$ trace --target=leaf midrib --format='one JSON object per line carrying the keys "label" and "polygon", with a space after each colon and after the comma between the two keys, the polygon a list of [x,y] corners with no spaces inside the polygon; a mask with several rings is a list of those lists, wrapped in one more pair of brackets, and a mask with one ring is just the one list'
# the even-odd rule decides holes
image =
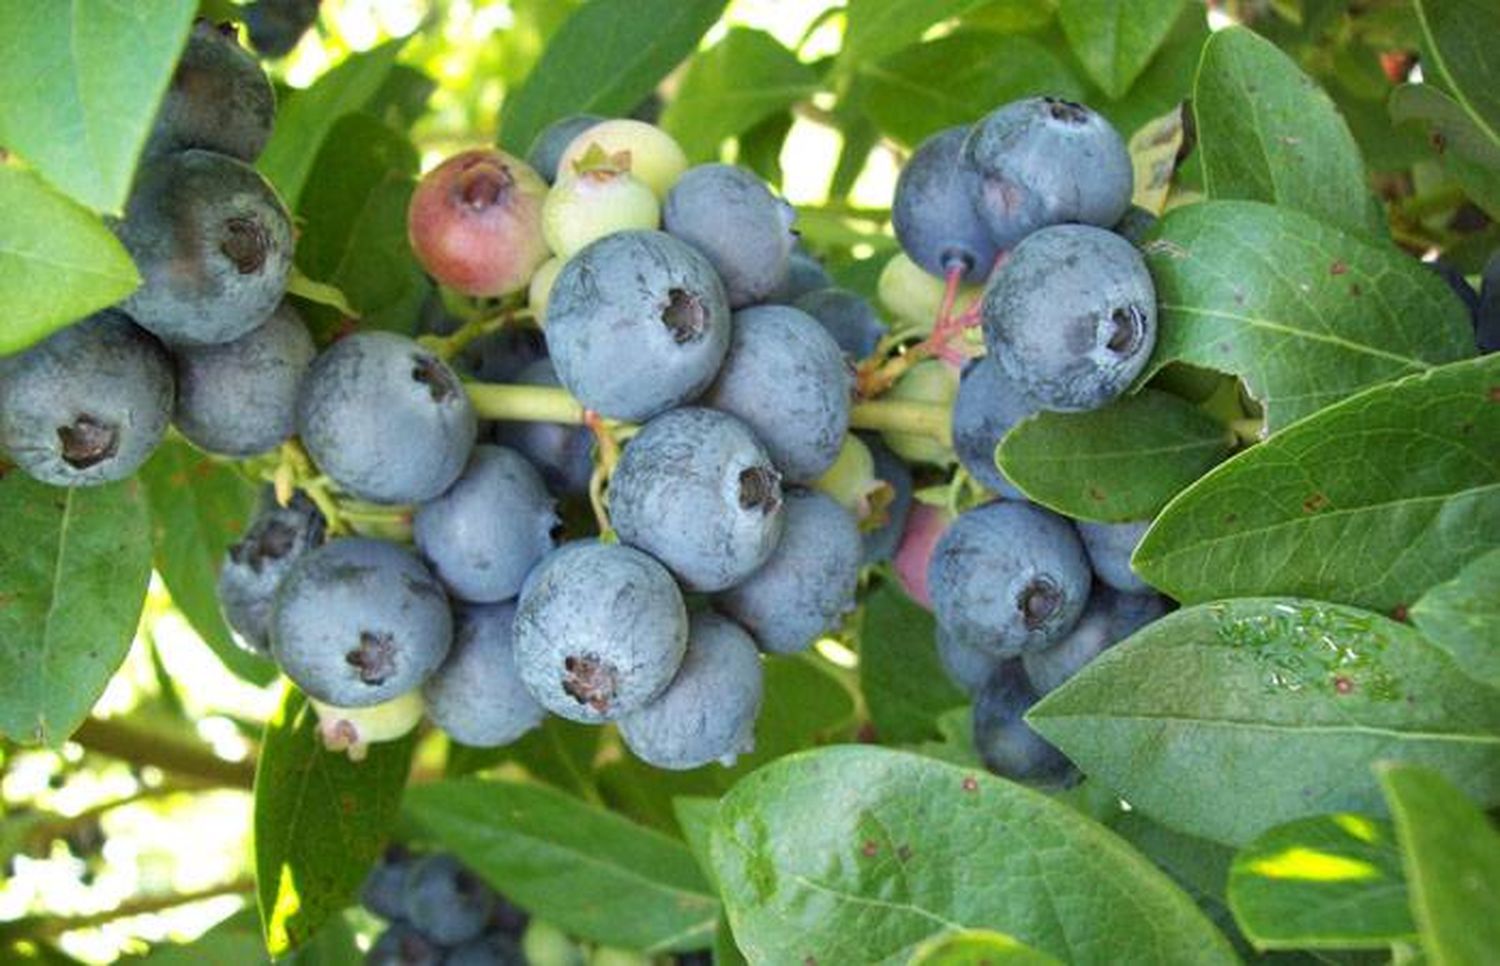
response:
{"label": "leaf midrib", "polygon": [[1500,746],[1500,734],[1445,733],[1426,731],[1405,731],[1371,725],[1355,724],[1291,724],[1251,721],[1229,718],[1200,718],[1179,714],[1126,713],[1070,713],[1065,709],[1035,716],[1037,720],[1113,723],[1129,723],[1160,722],[1188,727],[1223,730],[1265,731],[1299,737],[1311,735],[1364,735],[1398,741],[1426,741],[1457,744]]}

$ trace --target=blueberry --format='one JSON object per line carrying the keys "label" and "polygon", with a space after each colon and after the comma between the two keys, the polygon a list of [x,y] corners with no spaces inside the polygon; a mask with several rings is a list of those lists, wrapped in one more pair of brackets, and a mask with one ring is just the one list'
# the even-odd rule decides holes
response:
{"label": "blueberry", "polygon": [[495,747],[509,744],[541,724],[546,712],[522,685],[513,650],[514,603],[487,605],[467,605],[456,608],[453,645],[445,661],[423,686],[429,718],[453,739],[474,747]]}
{"label": "blueberry", "polygon": [[1005,778],[1053,784],[1065,783],[1073,773],[1071,763],[1060,751],[1044,739],[1025,722],[1023,716],[1038,701],[1038,696],[1028,683],[1020,660],[1007,660],[997,666],[979,691],[974,703],[972,723],[974,746],[988,771]]}
{"label": "blueberry", "polygon": [[1148,232],[1154,228],[1159,220],[1157,216],[1145,208],[1132,204],[1111,230],[1133,244],[1140,247]]}
{"label": "blueberry", "polygon": [[421,858],[410,867],[405,883],[404,907],[408,924],[444,946],[456,945],[474,939],[482,933],[494,907],[495,895],[487,885],[450,854],[438,853]]}
{"label": "blueberry", "polygon": [[[592,433],[585,427],[551,422],[523,422],[503,421],[496,424],[495,435],[497,442],[510,447],[524,455],[542,475],[548,487],[559,495],[586,494],[594,466],[593,453],[594,441]],[[523,385],[560,386],[550,359],[542,358],[528,365],[515,375],[514,381]]]}
{"label": "blueberry", "polygon": [[715,598],[723,610],[749,630],[764,651],[785,654],[805,650],[820,634],[833,629],[853,605],[863,547],[854,517],[829,497],[815,491],[787,491],[784,504],[785,528],[780,543],[765,564],[742,583]]}
{"label": "blueberry", "polygon": [[1132,163],[1125,141],[1105,118],[1083,105],[1051,97],[1035,97],[1006,104],[974,125],[962,148],[965,159],[981,174],[972,201],[1000,248],[1009,248],[1039,226],[1075,222],[1107,228],[1118,223],[1129,207],[1134,188]]}
{"label": "blueberry", "polygon": [[1474,314],[1477,345],[1481,353],[1489,353],[1500,350],[1500,249],[1490,255],[1483,272],[1478,306]]}
{"label": "blueberry", "polygon": [[432,569],[454,597],[468,602],[491,603],[515,598],[528,572],[553,546],[552,534],[558,523],[553,501],[540,475],[522,455],[504,447],[481,445],[474,447],[469,463],[457,481],[443,494],[418,508],[413,521],[414,541]]}
{"label": "blueberry", "polygon": [[404,922],[395,922],[382,932],[365,957],[366,966],[437,966],[445,962],[445,948],[414,927]]}
{"label": "blueberry", "polygon": [[688,166],[688,160],[679,144],[663,130],[643,121],[628,118],[606,120],[586,128],[565,147],[556,167],[560,177],[573,170],[573,166],[597,147],[605,156],[629,154],[633,174],[651,188],[658,198],[664,198]]}
{"label": "blueberry", "polygon": [[167,431],[174,391],[174,379],[170,359],[159,342],[117,311],[105,310],[55,333],[20,354],[0,358],[0,446],[17,465],[39,481],[58,486],[93,485],[127,478],[148,459]]}
{"label": "blueberry", "polygon": [[290,216],[271,185],[252,167],[232,158],[202,150],[191,150],[159,158],[143,168],[132,190],[123,219],[112,226],[142,275],[143,283],[120,305],[136,322],[169,343],[194,345],[226,343],[242,336],[264,323],[284,297],[292,266],[293,238]]}
{"label": "blueberry", "polygon": [[953,684],[971,696],[977,694],[997,665],[1005,660],[988,651],[964,643],[940,625],[936,630],[935,639],[938,657],[945,674]]}
{"label": "blueberry", "polygon": [[[946,283],[929,274],[903,253],[897,251],[882,268],[877,284],[877,299],[896,321],[895,329],[908,334],[930,334],[946,297]],[[952,311],[960,315],[979,300],[982,290],[978,285],[963,285],[958,291]]]}
{"label": "blueberry", "polygon": [[274,58],[283,57],[292,51],[305,33],[317,21],[319,0],[254,0],[245,11],[245,20],[252,46],[263,56]]}
{"label": "blueberry", "polygon": [[649,187],[630,173],[627,166],[605,161],[586,170],[561,176],[547,194],[542,213],[544,237],[555,256],[565,260],[593,241],[619,231],[656,229],[660,220],[660,203]]}
{"label": "blueberry", "polygon": [[1139,252],[1128,241],[1108,231],[1081,225],[1061,225],[1039,230],[1017,246],[987,286],[982,307],[986,346],[1012,380],[1047,409],[1070,411],[1097,409],[1121,395],[1146,365],[1156,340],[1156,299],[1152,279]]}
{"label": "blueberry", "polygon": [[953,517],[944,509],[916,501],[912,506],[892,563],[898,582],[907,595],[915,602],[931,611],[932,605],[928,576],[929,567],[937,542],[951,524]]}
{"label": "blueberry", "polygon": [[1075,530],[1066,519],[1033,504],[998,501],[961,513],[939,540],[929,563],[928,582],[937,619],[959,642],[1006,658],[1042,648],[1064,636],[1078,620],[1088,597],[1091,577],[1084,550]]}
{"label": "blueberry", "polygon": [[991,358],[984,357],[969,364],[963,373],[952,411],[952,433],[954,449],[967,471],[986,489],[1010,499],[1025,499],[1024,494],[1001,473],[996,462],[996,451],[1002,439],[1017,423],[1038,411],[1039,405],[1008,377],[1001,366]]}
{"label": "blueberry", "polygon": [[1095,576],[1105,584],[1122,592],[1134,594],[1151,592],[1151,586],[1133,571],[1130,564],[1132,554],[1150,526],[1150,521],[1112,524],[1078,520],[1076,524]]}
{"label": "blueberry", "polygon": [[[937,359],[926,359],[919,362],[901,376],[886,394],[887,399],[897,402],[912,402],[951,408],[956,398],[959,385],[959,374],[945,362]],[[900,457],[910,462],[945,466],[957,459],[952,447],[926,433],[886,430],[882,435],[884,442]]]}
{"label": "blueberry", "polygon": [[820,322],[851,360],[858,361],[873,355],[881,339],[887,331],[871,304],[861,296],[846,289],[830,287],[808,293],[796,300],[794,305]]}
{"label": "blueberry", "polygon": [[526,161],[549,185],[558,179],[558,163],[569,144],[585,131],[604,121],[604,117],[585,113],[566,116],[551,123],[536,136],[526,154]]}
{"label": "blueberry", "polygon": [[252,164],[260,155],[270,136],[275,116],[275,98],[272,84],[255,58],[239,44],[235,27],[231,24],[217,25],[200,18],[194,25],[157,114],[143,156],[149,159],[189,149],[204,149]]}
{"label": "blueberry", "polygon": [[763,301],[780,287],[787,274],[789,257],[795,238],[791,230],[796,214],[786,202],[776,197],[757,176],[743,169],[725,164],[704,164],[688,170],[670,190],[662,210],[663,229],[693,246],[705,255],[723,279],[731,307],[739,308]]}
{"label": "blueberry", "polygon": [[832,337],[809,315],[793,307],[764,305],[735,312],[730,349],[718,376],[702,403],[731,413],[747,423],[761,440],[777,466],[789,482],[806,482],[816,479],[835,462],[847,431],[853,380],[844,355]]}
{"label": "blueberry", "polygon": [[668,685],[681,664],[687,640],[688,620],[682,596],[670,573],[653,558],[629,546],[583,541],[565,545],[542,560],[523,587],[513,631],[515,658],[525,686],[544,707],[560,716],[588,724],[615,719],[645,705]]}
{"label": "blueberry", "polygon": [[869,448],[861,438],[854,434],[848,434],[835,461],[817,480],[811,484],[811,488],[828,495],[862,521],[873,511],[872,499],[878,496],[882,487],[875,474],[874,458]]}
{"label": "blueberry", "polygon": [[419,687],[444,659],[452,641],[452,623],[448,601],[439,583],[413,554],[394,544],[366,538],[348,538],[331,542],[302,556],[292,566],[276,593],[271,620],[271,651],[284,673],[310,697],[339,707],[356,708],[378,704]]}
{"label": "blueberry", "polygon": [[877,436],[870,434],[861,436],[869,450],[874,464],[876,478],[891,487],[886,501],[877,507],[874,526],[863,533],[864,554],[863,561],[866,565],[893,559],[901,539],[913,504],[914,483],[910,468],[884,445]]}
{"label": "blueberry", "polygon": [[316,351],[305,324],[289,302],[283,302],[265,323],[238,339],[221,345],[180,347],[175,353],[178,389],[174,417],[175,425],[189,441],[209,453],[232,457],[246,457],[272,450],[295,433],[295,403],[300,382]]}
{"label": "blueberry", "polygon": [[548,301],[545,327],[549,351],[561,382],[586,406],[612,418],[641,421],[698,396],[714,378],[730,344],[730,318],[724,288],[710,263],[692,247],[662,232],[628,231],[601,238],[563,264]]}
{"label": "blueberry", "polygon": [[302,383],[297,402],[296,423],[302,443],[324,473],[356,497],[380,503],[417,503],[436,498],[457,480],[469,458],[478,429],[475,413],[456,374],[447,364],[409,338],[386,332],[365,332],[347,336],[316,357]]}
{"label": "blueberry", "polygon": [[528,961],[514,938],[497,932],[490,932],[452,948],[443,961],[443,966],[528,966]]}
{"label": "blueberry", "polygon": [[385,849],[381,857],[368,873],[361,888],[360,901],[363,907],[375,915],[391,921],[404,919],[405,880],[409,870],[415,859],[411,852],[401,844],[392,844]]}
{"label": "blueberry", "polygon": [[766,297],[765,301],[780,304],[793,304],[804,295],[817,290],[834,286],[834,280],[811,254],[795,249],[789,255],[786,276],[773,292]]}
{"label": "blueberry", "polygon": [[[892,224],[901,247],[911,259],[932,275],[945,278],[951,271],[959,271],[964,281],[981,284],[990,273],[998,253],[996,242],[975,207],[974,199],[982,193],[979,172],[963,157],[963,147],[971,128],[959,125],[936,134],[924,141],[907,161],[897,181],[892,206]],[[1013,245],[1015,239],[1001,236],[998,240],[1005,246]]]}
{"label": "blueberry", "polygon": [[755,722],[760,709],[763,689],[763,672],[754,640],[737,623],[711,613],[699,613],[691,617],[687,650],[679,672],[664,692],[645,706],[621,718],[618,723],[622,740],[637,757],[658,768],[681,770],[699,767],[716,761],[729,768],[739,755],[753,750]]}
{"label": "blueberry", "polygon": [[338,707],[309,697],[309,703],[318,718],[316,733],[327,751],[346,754],[349,759],[356,762],[364,760],[371,744],[398,740],[409,734],[420,724],[425,712],[425,703],[419,691],[409,691],[387,701],[361,708]]}
{"label": "blueberry", "polygon": [[748,427],[735,417],[713,410],[687,406],[652,418],[629,442],[609,484],[610,517],[622,541],[647,552],[667,566],[689,590],[718,591],[738,583],[763,564],[775,548],[783,528],[781,479],[766,451]]}
{"label": "blueberry", "polygon": [[537,321],[545,320],[551,293],[557,277],[566,260],[554,256],[542,264],[533,275],[527,291],[527,303]]}
{"label": "blueberry", "polygon": [[537,329],[509,326],[499,331],[487,334],[468,344],[451,362],[455,368],[471,374],[480,381],[496,383],[514,382],[525,368],[546,358],[545,338]]}
{"label": "blueberry", "polygon": [[253,653],[269,655],[272,611],[276,590],[299,558],[324,543],[326,522],[311,501],[298,493],[286,507],[279,506],[268,490],[262,497],[256,515],[242,537],[230,547],[218,575],[217,594],[223,615],[237,642]]}
{"label": "blueberry", "polygon": [[1164,600],[1157,594],[1123,594],[1106,585],[1095,585],[1082,615],[1072,631],[1050,647],[1021,656],[1028,680],[1039,695],[1045,695],[1063,684],[1102,652],[1130,635],[1165,612]]}

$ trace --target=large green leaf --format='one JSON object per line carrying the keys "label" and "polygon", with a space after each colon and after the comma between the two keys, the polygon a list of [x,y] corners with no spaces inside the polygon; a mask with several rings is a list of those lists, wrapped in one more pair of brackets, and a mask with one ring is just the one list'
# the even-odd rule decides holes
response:
{"label": "large green leaf", "polygon": [[660,80],[693,51],[704,33],[717,21],[728,0],[591,0],[570,16],[549,43],[543,55],[519,89],[507,95],[502,108],[499,140],[510,151],[524,153],[538,133],[549,123],[569,114],[584,112],[613,116],[626,114],[654,89]]}
{"label": "large green leaf", "polygon": [[364,761],[352,762],[345,754],[326,750],[316,733],[316,714],[299,691],[288,685],[280,706],[267,723],[255,775],[254,854],[258,900],[267,952],[275,959],[309,942],[329,920],[350,904],[370,867],[377,859],[397,818],[415,743],[415,733],[401,740],[370,745]]}
{"label": "large green leaf", "polygon": [[277,675],[274,665],[236,646],[220,612],[215,581],[227,550],[242,533],[251,514],[255,497],[254,488],[232,467],[204,455],[182,442],[166,441],[140,471],[151,513],[155,564],[174,601],[196,631],[231,671],[257,685],[266,685]]}
{"label": "large green leaf", "polygon": [[948,680],[935,650],[935,624],[931,613],[915,603],[888,582],[866,599],[861,627],[859,668],[861,688],[879,739],[888,744],[917,742],[938,737],[937,720],[944,711],[968,703],[966,696]]}
{"label": "large green leaf", "polygon": [[863,107],[883,133],[912,148],[930,135],[952,126],[973,123],[1000,104],[1026,96],[1046,94],[1080,98],[1083,88],[1065,65],[1047,49],[1024,37],[969,30],[962,30],[942,38],[903,49],[880,61],[861,62],[860,87]]}
{"label": "large green leaf", "polygon": [[1182,609],[1147,626],[1123,644],[1110,649],[1032,709],[1027,720],[1090,774],[1116,789],[1133,807],[1180,831],[1230,843],[1245,843],[1272,826],[1313,813],[1382,810],[1370,764],[1380,758],[1422,762],[1440,769],[1486,802],[1500,801],[1500,698],[1497,693],[1461,675],[1446,655],[1406,626],[1355,608],[1291,598],[1246,598]]}
{"label": "large green leaf", "polygon": [[151,564],[151,540],[145,501],[138,482],[132,480],[95,487],[63,489],[38,484],[13,467],[0,465],[0,520],[4,520],[5,536],[0,541],[0,734],[21,743],[60,744],[82,723],[131,646],[147,588]]}
{"label": "large green leaf", "polygon": [[1500,547],[1471,560],[1452,580],[1431,588],[1410,610],[1410,619],[1428,639],[1452,655],[1460,670],[1476,680],[1500,689]]}
{"label": "large green leaf", "polygon": [[1420,929],[1421,943],[1430,961],[1438,966],[1492,962],[1500,942],[1500,833],[1472,803],[1442,775],[1421,767],[1391,764],[1380,768],[1380,780],[1395,823],[1411,894],[1411,910]]}
{"label": "large green leaf", "polygon": [[1427,139],[1439,156],[1444,167],[1474,201],[1493,217],[1500,218],[1500,139],[1478,125],[1457,101],[1433,84],[1404,84],[1392,93],[1389,104],[1390,117],[1398,125],[1417,124],[1426,132]]}
{"label": "large green leaf", "polygon": [[360,111],[377,96],[391,73],[405,40],[393,40],[367,51],[353,55],[322,76],[311,87],[293,92],[280,106],[273,134],[257,166],[278,190],[290,209],[299,210],[301,194],[322,146],[337,122],[347,115]]}
{"label": "large green leaf", "polygon": [[1388,612],[1413,603],[1427,588],[1453,577],[1467,561],[1500,543],[1500,413],[1493,396],[1500,377],[1500,356],[1490,356],[1443,367],[1369,390],[1302,421],[1221,465],[1180,495],[1162,512],[1134,555],[1135,570],[1154,585],[1186,603],[1231,596],[1289,594],[1345,602]]}
{"label": "large green leaf", "polygon": [[1500,66],[1495,63],[1495,38],[1500,35],[1500,7],[1489,0],[1417,0],[1415,5],[1423,32],[1424,66],[1432,70],[1434,80],[1442,83],[1492,142],[1500,144]]}
{"label": "large green leaf", "polygon": [[55,186],[93,209],[116,215],[123,209],[138,158],[189,32],[196,5],[192,0],[162,0],[150,3],[122,3],[109,0],[74,0],[70,2],[15,2],[0,4],[0,124],[0,144],[26,158]]}
{"label": "large green leaf", "polygon": [[846,66],[862,66],[868,62],[880,59],[920,39],[928,28],[947,19],[957,17],[986,5],[990,0],[849,0],[846,6],[846,28],[840,60]]}
{"label": "large green leaf", "polygon": [[18,352],[73,322],[123,299],[140,283],[139,274],[124,247],[95,215],[50,188],[32,173],[0,163],[0,355]]}
{"label": "large green leaf", "polygon": [[1248,201],[1217,201],[1183,207],[1169,213],[1145,248],[1155,282],[1161,316],[1152,369],[1177,360],[1241,376],[1251,393],[1265,404],[1268,426],[1274,431],[1364,387],[1473,355],[1473,331],[1465,307],[1438,276],[1399,250],[1366,242],[1296,211]]}
{"label": "large green leaf", "polygon": [[297,211],[305,226],[297,246],[297,265],[310,277],[339,289],[358,313],[362,327],[413,333],[429,284],[410,247],[405,219],[420,162],[416,151],[404,137],[371,115],[355,112],[335,122],[309,172]]}
{"label": "large green leaf", "polygon": [[1237,27],[1215,33],[1205,45],[1192,96],[1205,191],[1212,198],[1262,201],[1302,211],[1343,231],[1379,238],[1385,234],[1383,214],[1370,195],[1360,151],[1343,117],[1327,94],[1272,42],[1245,28]]}
{"label": "large green leaf", "polygon": [[1167,37],[1183,4],[1183,0],[1143,0],[1130,4],[1123,4],[1110,0],[1061,0],[1058,11],[1060,22],[1071,46],[1093,81],[1111,98],[1120,98],[1140,75]]}
{"label": "large green leaf", "polygon": [[1167,877],[1116,836],[1068,807],[1021,786],[921,756],[873,747],[844,746],[787,757],[749,776],[722,800],[710,847],[736,941],[752,962],[900,963],[923,943],[957,928],[998,930],[1044,953],[1075,963],[1205,963],[1234,961],[1226,941]]}
{"label": "large green leaf", "polygon": [[1407,903],[1407,890],[1393,831],[1389,823],[1356,814],[1345,813],[1301,819],[1270,829],[1237,854],[1228,879],[1228,899],[1240,929],[1260,949],[1327,948],[1380,948],[1417,938]]}
{"label": "large green leaf", "polygon": [[650,952],[701,948],[713,939],[720,906],[690,851],[681,842],[541,785],[464,779],[413,786],[405,807],[412,818],[444,848],[459,854],[470,868],[529,912],[569,932],[597,942]]}
{"label": "large green leaf", "polygon": [[997,453],[998,466],[1029,498],[1075,518],[1116,522],[1150,519],[1174,496],[1225,457],[1233,447],[1234,435],[1217,421],[1177,396],[1149,389],[1095,411],[1079,413],[1042,413],[1021,422],[1004,437]]}
{"label": "large green leaf", "polygon": [[1181,107],[1191,94],[1193,77],[1200,59],[1202,45],[1210,34],[1206,18],[1206,4],[1188,3],[1183,6],[1167,37],[1156,54],[1123,97],[1117,100],[1108,100],[1090,95],[1090,104],[1110,119],[1127,139],[1150,121]]}
{"label": "large green leaf", "polygon": [[662,114],[661,126],[676,138],[692,161],[717,160],[719,144],[752,128],[758,123],[812,94],[818,88],[818,74],[767,33],[746,28],[732,28],[718,44],[694,57],[683,78],[675,97]]}

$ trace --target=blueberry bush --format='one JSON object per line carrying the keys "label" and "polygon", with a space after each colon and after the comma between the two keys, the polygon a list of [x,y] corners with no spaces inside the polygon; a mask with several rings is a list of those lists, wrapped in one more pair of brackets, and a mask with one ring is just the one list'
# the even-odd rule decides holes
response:
{"label": "blueberry bush", "polygon": [[[1245,960],[1491,964],[1500,956],[1500,362],[1500,10],[1491,0],[840,0],[523,0],[413,4],[293,0],[0,3],[0,857],[0,959],[22,961],[532,964],[1211,963]],[[151,874],[145,815],[188,842],[185,870]],[[187,817],[215,807],[231,822],[207,833]]]}

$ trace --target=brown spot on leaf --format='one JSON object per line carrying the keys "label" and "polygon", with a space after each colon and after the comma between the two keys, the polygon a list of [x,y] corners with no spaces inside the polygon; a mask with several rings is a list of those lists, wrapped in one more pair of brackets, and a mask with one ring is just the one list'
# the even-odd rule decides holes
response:
{"label": "brown spot on leaf", "polygon": [[1408,619],[1408,609],[1406,604],[1398,604],[1391,610],[1390,615],[1392,619],[1399,622],[1406,623]]}
{"label": "brown spot on leaf", "polygon": [[1341,260],[1335,260],[1330,266],[1329,271],[1331,276],[1339,276],[1347,273],[1348,267],[1346,263]]}
{"label": "brown spot on leaf", "polygon": [[1325,509],[1331,504],[1328,499],[1323,493],[1314,493],[1304,500],[1302,506],[1305,513],[1313,514]]}
{"label": "brown spot on leaf", "polygon": [[1341,695],[1352,693],[1355,687],[1354,682],[1349,678],[1340,674],[1334,678],[1333,682],[1334,690]]}
{"label": "brown spot on leaf", "polygon": [[903,862],[909,861],[913,854],[912,849],[907,845],[904,844],[898,847],[897,854],[899,859]]}
{"label": "brown spot on leaf", "polygon": [[872,840],[865,840],[862,845],[861,850],[861,854],[867,858],[874,858],[878,853],[878,846],[876,842]]}
{"label": "brown spot on leaf", "polygon": [[966,776],[962,782],[962,789],[966,792],[976,792],[978,789],[978,781],[972,776]]}
{"label": "brown spot on leaf", "polygon": [[1108,495],[1096,486],[1091,485],[1087,492],[1090,499],[1096,502],[1105,502]]}

